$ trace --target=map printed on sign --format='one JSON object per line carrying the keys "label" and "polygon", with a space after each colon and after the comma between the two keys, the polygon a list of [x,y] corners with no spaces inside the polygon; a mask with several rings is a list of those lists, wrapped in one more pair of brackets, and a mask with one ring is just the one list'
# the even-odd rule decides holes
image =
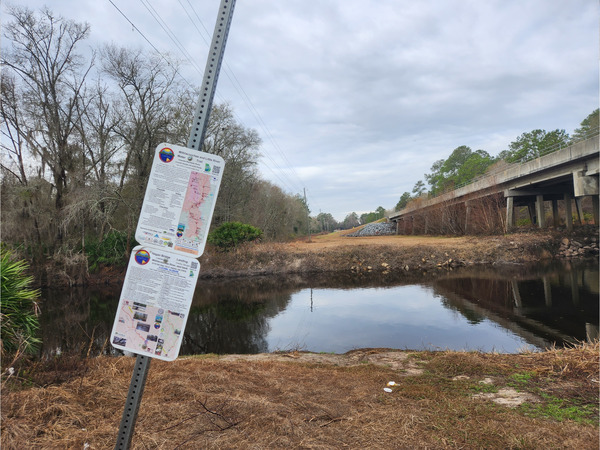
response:
{"label": "map printed on sign", "polygon": [[200,266],[196,259],[157,248],[137,246],[132,251],[118,306],[110,340],[115,348],[155,358],[171,361],[177,358],[198,277]]}
{"label": "map printed on sign", "polygon": [[139,243],[163,247],[175,253],[198,257],[203,253],[225,163],[221,157],[179,146],[168,144],[162,144],[157,147],[135,236]]}

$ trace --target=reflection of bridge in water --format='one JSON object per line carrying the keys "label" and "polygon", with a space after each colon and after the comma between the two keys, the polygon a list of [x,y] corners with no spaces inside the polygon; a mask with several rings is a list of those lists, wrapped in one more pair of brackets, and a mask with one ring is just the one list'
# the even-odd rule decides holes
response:
{"label": "reflection of bridge in water", "polygon": [[[527,206],[531,222],[541,227],[546,226],[546,202],[551,202],[550,210],[554,227],[562,221],[569,230],[573,225],[573,200],[579,223],[583,221],[583,198],[591,198],[593,219],[595,224],[599,224],[599,135],[587,139],[524,163],[510,164],[500,170],[490,173],[467,185],[428,199],[419,199],[400,211],[390,215],[389,220],[396,223],[398,234],[447,232],[439,227],[449,226],[446,222],[451,222],[453,233],[457,230],[467,233],[472,231],[474,220],[474,210],[482,208],[481,202],[487,199],[497,206],[506,206],[505,228],[509,229],[515,226],[515,206]],[[564,217],[559,217],[559,200],[563,204]]]}
{"label": "reflection of bridge in water", "polygon": [[522,337],[528,343],[540,348],[547,348],[555,344],[571,344],[598,339],[598,286],[599,280],[597,267],[580,267],[572,266],[566,273],[561,265],[561,270],[551,268],[537,275],[521,276],[517,274],[500,277],[498,272],[484,271],[478,273],[452,274],[433,282],[435,292],[447,299],[447,306],[457,310],[469,320],[478,322],[487,319],[492,321]]}

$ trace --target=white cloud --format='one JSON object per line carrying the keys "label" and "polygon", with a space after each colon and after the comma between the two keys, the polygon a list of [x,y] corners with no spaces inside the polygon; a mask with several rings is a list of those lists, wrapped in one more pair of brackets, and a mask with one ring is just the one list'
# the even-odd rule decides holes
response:
{"label": "white cloud", "polygon": [[[394,206],[400,193],[411,190],[436,160],[447,157],[456,146],[465,145],[497,154],[521,133],[537,128],[573,130],[598,104],[597,2],[586,0],[508,0],[445,0],[425,3],[406,0],[322,0],[318,2],[255,0],[237,3],[226,51],[224,70],[230,67],[252,101],[250,108],[225,73],[220,75],[217,100],[227,99],[246,126],[257,129],[264,139],[264,164],[271,166],[262,175],[278,184],[283,177],[290,190],[308,187],[311,209],[332,213],[339,221],[352,211],[370,211],[381,205],[387,208]],[[150,47],[111,4],[88,0],[59,0],[49,6],[58,13],[91,23],[93,40],[135,46]],[[197,14],[211,34],[219,1],[191,2],[195,11],[190,11],[187,0],[148,0],[203,69],[208,48],[188,17]],[[174,45],[140,2],[112,0],[159,50],[177,53]],[[251,109],[256,108],[278,145],[273,146]],[[188,66],[185,76],[198,84],[202,76]],[[40,7],[44,0],[27,0],[28,7]]]}

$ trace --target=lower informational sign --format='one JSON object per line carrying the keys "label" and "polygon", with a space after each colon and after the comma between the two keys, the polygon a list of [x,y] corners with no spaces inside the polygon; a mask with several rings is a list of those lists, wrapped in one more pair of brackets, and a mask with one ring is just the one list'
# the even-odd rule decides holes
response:
{"label": "lower informational sign", "polygon": [[167,251],[146,246],[138,246],[133,249],[128,266],[110,339],[115,348],[155,358],[171,361],[178,357],[183,335],[199,273],[200,265],[196,259]]}

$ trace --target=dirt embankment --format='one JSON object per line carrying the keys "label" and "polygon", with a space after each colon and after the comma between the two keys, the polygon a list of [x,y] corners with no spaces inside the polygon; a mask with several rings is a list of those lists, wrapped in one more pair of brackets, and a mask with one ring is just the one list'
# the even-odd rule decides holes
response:
{"label": "dirt embankment", "polygon": [[[459,237],[429,236],[398,236],[345,237],[342,233],[334,233],[286,243],[264,243],[244,245],[231,252],[220,252],[209,246],[201,258],[201,278],[239,277],[243,276],[323,273],[331,272],[354,273],[376,272],[385,273],[403,273],[416,276],[425,272],[431,275],[443,268],[483,264],[499,265],[529,263],[542,260],[569,258],[598,257],[598,227],[580,227],[575,235],[546,231],[532,230],[499,236],[463,236]],[[86,282],[93,284],[110,284],[121,283],[126,269],[105,268],[98,273],[88,275]],[[54,285],[68,285],[75,277],[66,277],[63,272],[52,276]],[[581,247],[572,252],[565,252],[565,241],[580,243]]]}
{"label": "dirt embankment", "polygon": [[[339,233],[313,237],[310,242],[306,240],[283,244],[272,244],[266,243],[244,247],[230,253],[208,252],[201,258],[202,276],[211,277],[262,274],[325,272],[363,272],[367,271],[392,272],[419,272],[436,270],[440,268],[479,264],[505,264],[524,263],[560,257],[559,250],[562,241],[573,237],[551,232],[532,231],[501,236],[468,236],[454,237],[398,236],[346,237]],[[597,228],[581,229],[577,240],[587,244],[595,240],[597,248]],[[591,249],[576,256],[598,256]]]}

